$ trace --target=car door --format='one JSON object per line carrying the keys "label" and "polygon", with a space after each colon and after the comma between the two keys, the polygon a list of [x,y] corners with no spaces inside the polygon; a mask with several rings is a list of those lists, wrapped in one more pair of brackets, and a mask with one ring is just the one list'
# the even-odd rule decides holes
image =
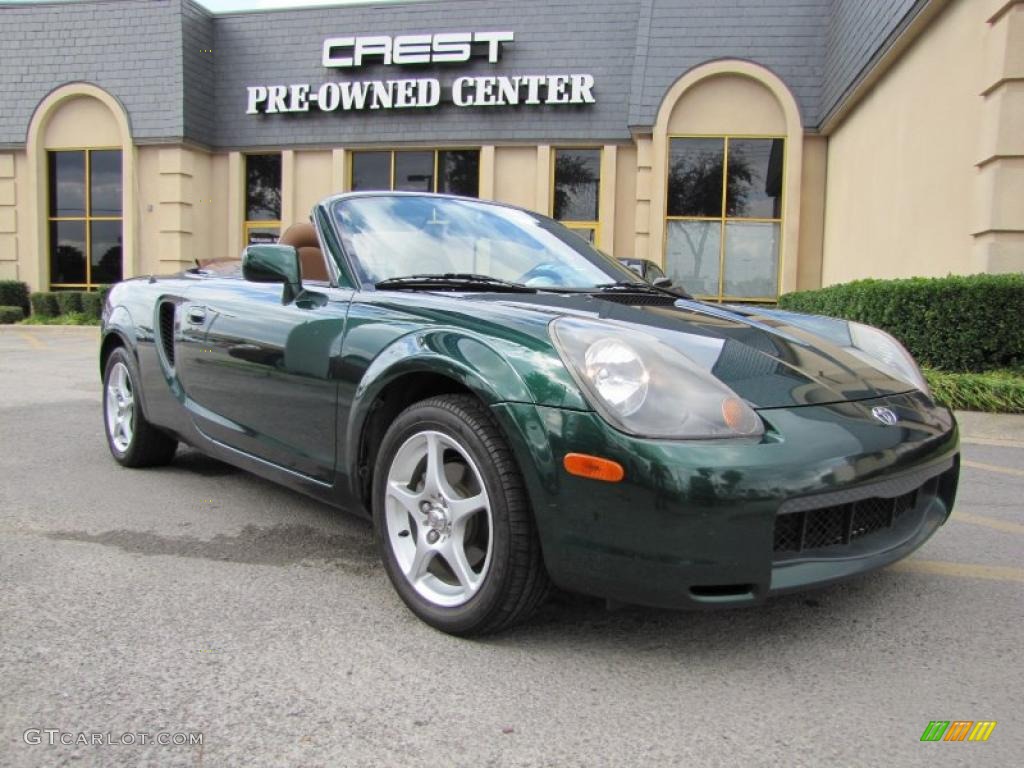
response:
{"label": "car door", "polygon": [[255,283],[239,278],[216,277],[200,280],[189,290],[182,308],[178,372],[195,426],[208,437],[279,466],[328,483],[333,479],[335,460],[337,385],[334,366],[340,352],[352,290],[322,284],[310,285],[294,300],[283,304],[281,284]]}

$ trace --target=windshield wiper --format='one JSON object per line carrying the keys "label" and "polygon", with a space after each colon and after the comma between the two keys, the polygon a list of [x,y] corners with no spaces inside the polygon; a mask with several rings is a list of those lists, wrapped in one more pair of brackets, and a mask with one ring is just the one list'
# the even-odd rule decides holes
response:
{"label": "windshield wiper", "polygon": [[466,273],[444,273],[442,274],[421,274],[389,278],[376,283],[375,288],[382,289],[435,290],[440,289],[471,290],[483,290],[497,292],[536,293],[537,289],[518,283],[503,280],[485,275]]}

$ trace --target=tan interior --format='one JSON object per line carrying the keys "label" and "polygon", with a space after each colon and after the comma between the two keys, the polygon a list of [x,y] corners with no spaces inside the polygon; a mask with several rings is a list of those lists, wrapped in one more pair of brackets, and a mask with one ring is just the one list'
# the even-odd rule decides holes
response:
{"label": "tan interior", "polygon": [[326,265],[314,227],[309,222],[299,222],[288,227],[279,239],[279,244],[292,246],[297,249],[300,259],[301,276],[305,280],[329,282],[329,277]]}

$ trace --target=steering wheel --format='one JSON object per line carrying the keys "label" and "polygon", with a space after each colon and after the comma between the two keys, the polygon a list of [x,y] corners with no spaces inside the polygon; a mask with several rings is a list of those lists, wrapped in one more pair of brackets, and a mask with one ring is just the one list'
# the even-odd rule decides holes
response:
{"label": "steering wheel", "polygon": [[566,272],[559,264],[551,262],[547,262],[536,265],[518,277],[516,281],[528,286],[556,286],[565,284]]}

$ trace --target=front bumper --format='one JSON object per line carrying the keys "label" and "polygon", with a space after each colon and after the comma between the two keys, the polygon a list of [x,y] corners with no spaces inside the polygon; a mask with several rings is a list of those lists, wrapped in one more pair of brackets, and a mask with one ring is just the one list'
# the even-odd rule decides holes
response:
{"label": "front bumper", "polygon": [[[612,429],[594,413],[513,403],[493,406],[512,443],[529,488],[548,571],[555,583],[563,588],[623,602],[673,608],[755,604],[774,594],[827,584],[884,566],[905,556],[925,542],[948,517],[954,500],[959,469],[957,428],[951,414],[917,393],[859,402],[760,411],[769,429],[761,440],[664,441],[635,438]],[[568,475],[560,465],[567,452],[589,453],[618,461],[625,469],[625,480],[612,485]],[[871,408],[883,403],[901,417],[897,426],[885,426],[871,417]]]}

